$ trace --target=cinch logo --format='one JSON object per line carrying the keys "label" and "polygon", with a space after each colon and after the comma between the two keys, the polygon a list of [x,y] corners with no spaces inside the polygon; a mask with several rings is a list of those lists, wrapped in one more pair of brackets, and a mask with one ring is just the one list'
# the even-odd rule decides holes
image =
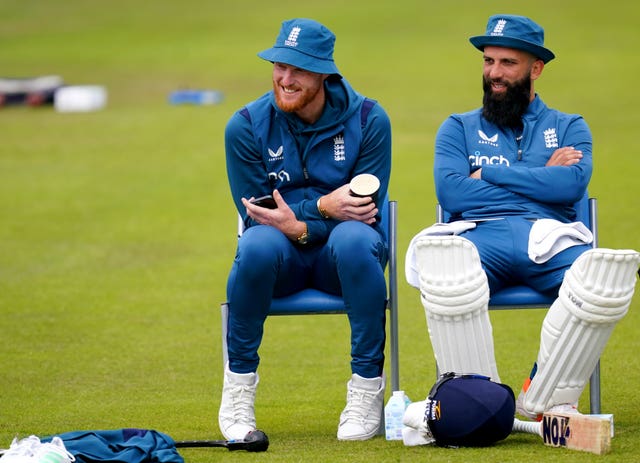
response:
{"label": "cinch logo", "polygon": [[334,160],[338,162],[339,161],[345,161],[346,157],[345,156],[345,151],[344,138],[341,134],[333,138],[334,144]]}
{"label": "cinch logo", "polygon": [[481,155],[479,151],[476,151],[473,155],[468,156],[472,167],[480,167],[483,165],[487,165],[504,164],[510,166],[509,162],[503,155],[495,156]]}
{"label": "cinch logo", "polygon": [[284,41],[284,45],[292,47],[297,47],[298,45],[297,39],[301,30],[301,28],[296,26],[291,31],[287,39],[287,40]]}
{"label": "cinch logo", "polygon": [[570,420],[568,417],[548,416],[543,416],[543,440],[545,444],[558,447],[567,445],[567,441],[571,436]]}
{"label": "cinch logo", "polygon": [[503,31],[507,23],[507,21],[503,19],[499,19],[497,23],[490,35],[493,36],[501,36],[503,35]]}
{"label": "cinch logo", "polygon": [[277,161],[283,159],[283,146],[281,145],[275,152],[269,148],[268,147],[268,152],[270,157],[269,162]]}
{"label": "cinch logo", "polygon": [[495,147],[498,147],[498,135],[497,133],[491,137],[487,136],[482,130],[478,130],[478,133],[480,137],[479,144],[488,144]]}
{"label": "cinch logo", "polygon": [[558,140],[555,128],[549,128],[543,132],[544,136],[544,139],[546,148],[556,148],[560,145],[558,145]]}

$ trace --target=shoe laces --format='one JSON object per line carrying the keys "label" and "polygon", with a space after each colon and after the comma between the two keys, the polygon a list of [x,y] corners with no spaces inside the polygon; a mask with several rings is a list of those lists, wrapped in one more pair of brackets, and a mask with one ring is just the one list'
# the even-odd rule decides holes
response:
{"label": "shoe laces", "polygon": [[256,390],[255,385],[235,385],[229,388],[229,393],[232,399],[234,416],[237,419],[242,422],[251,421],[253,417],[253,412],[252,412],[255,399],[255,394]]}
{"label": "shoe laces", "polygon": [[369,391],[352,387],[348,389],[347,400],[347,404],[343,412],[343,421],[354,420],[360,422],[368,421],[367,420],[374,404],[376,396],[376,392]]}

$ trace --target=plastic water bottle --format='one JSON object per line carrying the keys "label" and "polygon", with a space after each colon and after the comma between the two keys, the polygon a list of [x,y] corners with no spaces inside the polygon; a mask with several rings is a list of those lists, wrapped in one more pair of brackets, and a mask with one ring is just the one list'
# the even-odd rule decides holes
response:
{"label": "plastic water bottle", "polygon": [[175,105],[185,104],[198,105],[215,105],[223,101],[223,95],[220,91],[214,90],[178,90],[173,92],[169,96],[169,103]]}
{"label": "plastic water bottle", "polygon": [[403,418],[406,407],[405,395],[404,391],[400,390],[398,391],[393,391],[393,393],[385,407],[385,434],[387,440],[402,440]]}

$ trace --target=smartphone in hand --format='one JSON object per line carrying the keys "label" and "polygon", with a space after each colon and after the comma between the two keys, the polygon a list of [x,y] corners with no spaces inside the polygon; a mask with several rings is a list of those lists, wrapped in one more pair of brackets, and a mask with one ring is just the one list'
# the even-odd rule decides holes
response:
{"label": "smartphone in hand", "polygon": [[258,198],[256,198],[250,201],[253,204],[270,209],[274,209],[278,207],[275,201],[271,195],[266,195]]}

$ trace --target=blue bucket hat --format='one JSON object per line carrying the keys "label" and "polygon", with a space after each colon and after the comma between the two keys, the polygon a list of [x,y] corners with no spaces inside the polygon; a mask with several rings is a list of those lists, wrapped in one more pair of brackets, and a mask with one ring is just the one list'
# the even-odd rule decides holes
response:
{"label": "blue bucket hat", "polygon": [[283,22],[279,34],[273,47],[258,53],[259,57],[268,61],[288,64],[309,71],[322,74],[340,74],[333,59],[335,36],[330,30],[321,24],[311,19],[298,18],[289,20]]}
{"label": "blue bucket hat", "polygon": [[486,30],[485,35],[471,37],[469,40],[476,48],[482,51],[487,46],[494,46],[518,49],[528,52],[539,58],[546,64],[555,57],[554,53],[544,47],[544,29],[527,17],[512,15],[494,15],[489,18]]}

